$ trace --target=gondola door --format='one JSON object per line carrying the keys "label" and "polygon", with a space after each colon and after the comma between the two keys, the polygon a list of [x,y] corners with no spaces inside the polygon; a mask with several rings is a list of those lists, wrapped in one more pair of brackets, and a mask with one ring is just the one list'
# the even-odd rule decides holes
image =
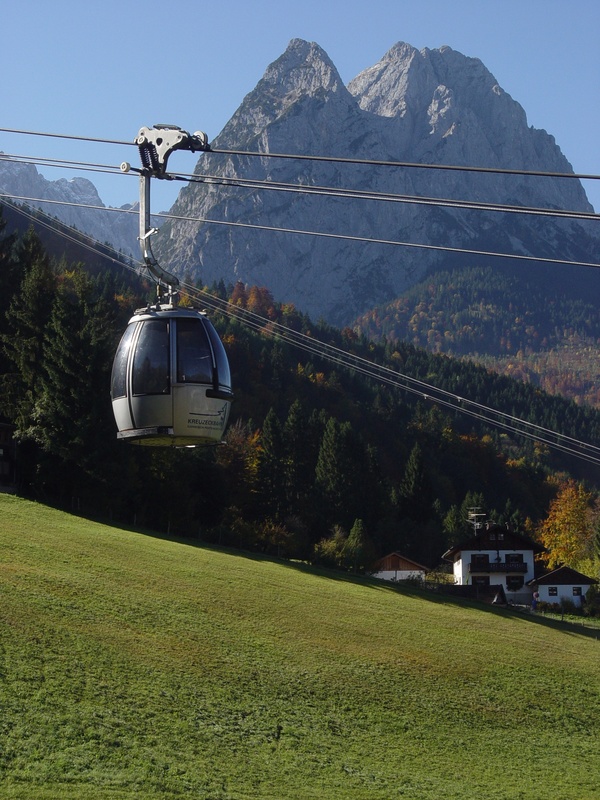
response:
{"label": "gondola door", "polygon": [[222,437],[227,421],[231,396],[230,388],[226,399],[219,391],[217,364],[209,332],[210,323],[198,317],[181,316],[174,320],[175,330],[171,340],[175,342],[174,363],[174,378],[172,387],[173,401],[173,432],[176,437],[191,436],[207,443],[218,442]]}
{"label": "gondola door", "polygon": [[170,342],[170,328],[172,321],[167,317],[141,320],[134,345],[134,350],[132,363],[130,400],[133,428],[140,429],[171,426],[173,414],[173,400],[171,388],[171,376],[172,350]]}

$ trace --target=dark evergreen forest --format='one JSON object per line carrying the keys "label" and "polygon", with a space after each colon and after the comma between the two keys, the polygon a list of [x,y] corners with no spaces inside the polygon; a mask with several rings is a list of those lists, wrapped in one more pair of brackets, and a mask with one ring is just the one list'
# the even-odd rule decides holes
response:
{"label": "dark evergreen forest", "polygon": [[480,427],[475,420],[345,369],[270,336],[269,323],[278,322],[349,352],[506,412],[585,441],[600,441],[600,413],[519,382],[400,341],[377,346],[348,328],[342,331],[314,322],[290,306],[275,303],[267,289],[240,285],[211,287],[216,295],[265,318],[263,332],[247,327],[241,319],[216,313],[211,316],[229,354],[235,395],[226,441],[217,447],[193,450],[136,447],[117,440],[109,393],[112,356],[133,309],[152,299],[154,288],[123,268],[92,268],[51,257],[32,228],[26,234],[9,233],[0,220],[0,422],[13,427],[16,444],[16,489],[24,496],[121,525],[238,548],[359,569],[391,550],[398,550],[429,566],[438,565],[446,548],[465,532],[466,509],[478,505],[494,520],[528,532],[546,513],[557,486],[551,478],[558,473],[572,476],[597,490],[598,468],[504,432]]}

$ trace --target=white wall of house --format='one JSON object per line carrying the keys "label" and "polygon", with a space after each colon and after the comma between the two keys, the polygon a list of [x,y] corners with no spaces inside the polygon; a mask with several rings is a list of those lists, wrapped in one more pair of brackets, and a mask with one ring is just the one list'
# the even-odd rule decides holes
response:
{"label": "white wall of house", "polygon": [[399,581],[417,578],[420,580],[424,579],[426,574],[425,571],[419,570],[385,570],[373,574],[373,577],[388,581]]}
{"label": "white wall of house", "polygon": [[[529,592],[526,583],[534,577],[534,555],[532,550],[496,550],[478,550],[462,550],[459,559],[454,562],[453,568],[455,583],[465,585],[473,583],[473,574],[488,575],[491,584],[501,584],[508,596]],[[523,587],[513,592],[507,587],[507,573],[503,572],[486,571],[486,569],[470,571],[469,566],[474,560],[474,556],[487,555],[490,564],[494,564],[499,556],[501,562],[508,562],[508,555],[521,554],[523,562],[526,566],[526,571],[517,573],[523,578]]]}
{"label": "white wall of house", "polygon": [[[585,597],[586,593],[591,585],[579,584],[567,584],[565,585],[540,585],[537,589],[539,596],[539,600],[550,603],[560,603],[562,599],[572,601],[577,607],[581,607],[582,603],[582,597]],[[581,590],[581,594],[573,593],[576,586]]]}

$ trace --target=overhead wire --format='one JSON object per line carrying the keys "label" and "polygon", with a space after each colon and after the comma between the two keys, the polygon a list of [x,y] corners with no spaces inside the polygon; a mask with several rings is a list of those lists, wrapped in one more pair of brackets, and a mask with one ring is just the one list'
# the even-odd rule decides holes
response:
{"label": "overhead wire", "polygon": [[[590,444],[541,427],[417,380],[297,332],[247,311],[240,315],[239,309],[233,312],[212,296],[210,301],[202,292],[203,301],[221,312],[239,319],[250,327],[279,337],[297,346],[332,362],[405,390],[422,398],[512,433],[517,434],[594,463],[600,463],[600,449]],[[233,179],[228,182],[222,177],[195,175],[187,178],[180,175],[167,175],[171,179],[210,182],[220,182],[224,185],[243,185],[253,189],[270,189],[366,199],[442,205],[453,202],[453,206],[481,210],[510,211],[525,213],[552,213],[553,210],[480,204],[466,201],[452,201],[435,198],[423,198],[312,186],[308,187],[243,179]],[[569,173],[553,173],[536,171],[424,164],[414,163],[286,154],[272,154],[216,149],[211,152],[232,155],[267,157],[427,169],[441,169],[562,178],[596,179],[600,176]],[[468,253],[492,256],[504,256],[497,253],[376,239],[246,224],[162,214],[156,216],[301,234]],[[110,144],[135,144],[128,142],[0,128],[0,131],[100,142]],[[583,262],[572,262],[506,253],[504,257],[523,258],[527,260],[595,267],[600,265]],[[84,169],[114,171],[115,167],[81,162],[61,162]],[[59,202],[4,194],[0,196],[27,202]],[[75,203],[59,203],[103,210],[130,211]],[[114,260],[139,274],[139,269],[125,263],[120,258]],[[583,219],[596,219],[599,215],[583,213]],[[49,165],[60,164],[59,160],[45,159],[44,163]],[[579,213],[558,211],[557,216]],[[84,245],[80,240],[72,239]]]}
{"label": "overhead wire", "polygon": [[594,174],[568,173],[545,171],[472,166],[464,165],[433,164],[418,162],[404,162],[392,160],[360,159],[348,157],[339,157],[278,153],[269,153],[211,147],[209,152],[217,154],[280,159],[291,159],[305,161],[391,167],[411,169],[457,171],[538,177],[561,178],[585,180],[600,180],[600,175]]}
{"label": "overhead wire", "polygon": [[241,322],[251,328],[289,343],[326,360],[406,391],[422,399],[474,418],[489,425],[500,428],[513,434],[517,434],[600,465],[600,447],[595,446],[530,422],[432,385],[319,340],[250,311],[242,309],[203,290],[184,284],[183,287],[193,299],[201,299],[209,307]]}
{"label": "overhead wire", "polygon": [[[332,233],[320,231],[270,226],[184,215],[178,215],[160,212],[151,216],[168,220],[199,222],[212,225],[250,229],[277,233],[292,234],[322,238],[410,248],[507,259],[520,261],[599,269],[600,263],[568,260],[548,257],[451,247],[447,245],[437,245],[360,236],[356,235]],[[43,203],[76,207],[104,211],[113,213],[138,214],[136,209],[115,208],[82,203],[31,197],[0,192],[0,198],[29,203]]]}
{"label": "overhead wire", "polygon": [[56,159],[45,157],[10,154],[0,152],[0,161],[4,161],[14,163],[21,163],[65,169],[72,169],[82,171],[99,172],[111,174],[123,174],[119,166],[108,165],[62,159]]}
{"label": "overhead wire", "polygon": [[50,138],[56,138],[74,141],[80,141],[94,143],[135,146],[135,142],[124,140],[113,140],[99,137],[95,137],[54,133],[11,128],[7,127],[0,127],[0,132],[7,133],[31,136],[36,136]]}
{"label": "overhead wire", "polygon": [[[260,191],[276,191],[300,194],[386,202],[395,202],[404,204],[434,206],[472,210],[542,216],[562,217],[579,220],[600,220],[600,214],[591,212],[484,202],[445,198],[351,189],[350,188],[280,182],[269,179],[249,179],[206,174],[166,172],[162,179],[182,182],[247,188]],[[133,176],[134,170],[130,173],[122,173],[120,166],[23,155],[0,153],[0,160],[15,163],[27,163],[64,169],[69,168],[82,171],[103,172],[111,174],[126,174]]]}
{"label": "overhead wire", "polygon": [[[414,169],[476,172],[483,173],[586,180],[600,180],[600,175],[594,174],[533,170],[529,170],[461,165],[433,164],[418,162],[406,162],[393,160],[365,159],[346,157],[281,153],[274,153],[222,148],[209,145],[208,153],[272,159],[291,159],[303,161],[308,161],[403,168]],[[95,137],[61,134],[4,127],[0,127],[0,132],[24,135],[55,138],[116,145],[137,146],[134,141],[106,139]]]}
{"label": "overhead wire", "polygon": [[[201,300],[205,306],[238,320],[248,327],[259,332],[279,339],[330,362],[405,391],[422,399],[505,431],[513,435],[519,435],[570,455],[595,464],[600,464],[600,448],[582,441],[551,430],[437,387],[319,340],[231,303],[183,282],[182,287],[192,299]],[[127,263],[120,257],[113,258],[106,254],[104,246],[97,242],[87,245],[58,228],[55,221],[48,217],[45,226],[51,228],[54,232],[99,254],[140,275],[145,268],[141,262]]]}
{"label": "overhead wire", "polygon": [[425,205],[509,213],[516,213],[545,216],[564,217],[574,219],[585,219],[600,220],[600,215],[593,212],[570,211],[566,210],[460,200],[383,192],[379,192],[313,185],[278,182],[269,179],[263,180],[236,178],[200,174],[186,175],[173,175],[169,173],[169,177],[194,183],[250,188],[250,189],[276,191],[350,199],[370,200],[385,202],[396,202],[406,204]]}
{"label": "overhead wire", "polygon": [[[17,213],[33,222],[90,252],[103,257],[120,266],[128,266],[124,262],[124,255],[108,244],[102,244],[88,235],[82,233],[80,237],[70,234],[62,227],[57,227],[57,221],[38,208],[31,212],[26,211],[21,205],[11,203],[11,208]],[[0,206],[1,204],[3,195],[0,194]],[[61,223],[61,226],[68,227],[65,223]],[[140,268],[145,267],[140,261]]]}

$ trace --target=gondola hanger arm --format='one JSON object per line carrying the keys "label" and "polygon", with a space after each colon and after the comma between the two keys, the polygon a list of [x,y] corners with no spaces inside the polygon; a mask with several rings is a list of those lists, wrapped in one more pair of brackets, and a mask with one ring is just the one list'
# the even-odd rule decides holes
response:
{"label": "gondola hanger arm", "polygon": [[127,161],[121,164],[121,172],[136,171],[140,176],[139,225],[139,240],[145,265],[158,282],[160,298],[160,286],[167,288],[170,301],[176,296],[174,290],[179,284],[179,279],[164,269],[157,261],[152,252],[149,238],[159,230],[151,224],[150,197],[151,178],[170,179],[166,172],[168,158],[175,150],[187,150],[192,152],[209,151],[210,147],[206,133],[199,131],[191,134],[174,125],[158,124],[151,128],[142,126],[134,142],[138,145],[142,165],[141,169],[134,169]]}

